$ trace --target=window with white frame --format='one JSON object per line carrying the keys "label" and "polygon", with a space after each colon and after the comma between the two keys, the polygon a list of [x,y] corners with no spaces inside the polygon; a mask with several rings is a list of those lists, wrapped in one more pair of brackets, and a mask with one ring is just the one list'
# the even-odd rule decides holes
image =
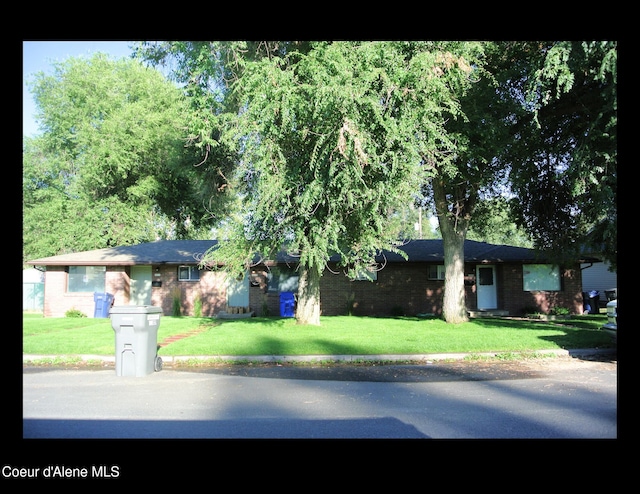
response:
{"label": "window with white frame", "polygon": [[445,265],[428,265],[428,279],[433,280],[445,280]]}
{"label": "window with white frame", "polygon": [[559,267],[557,265],[545,264],[525,264],[523,267],[523,291],[561,291],[561,279]]}
{"label": "window with white frame", "polygon": [[178,281],[198,281],[200,278],[200,271],[197,266],[193,265],[184,265],[178,267]]}
{"label": "window with white frame", "polygon": [[81,292],[105,292],[105,284],[106,266],[69,266],[68,271],[68,280],[67,291],[72,293]]}

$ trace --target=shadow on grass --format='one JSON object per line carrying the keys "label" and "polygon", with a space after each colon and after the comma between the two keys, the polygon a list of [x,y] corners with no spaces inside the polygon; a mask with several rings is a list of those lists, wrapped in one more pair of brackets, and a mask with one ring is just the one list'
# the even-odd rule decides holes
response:
{"label": "shadow on grass", "polygon": [[552,334],[538,337],[542,340],[547,341],[561,349],[594,348],[612,348],[616,347],[609,335],[599,330],[607,318],[600,316],[577,316],[566,320],[545,321],[527,320],[516,320],[505,318],[489,318],[475,319],[474,322],[480,326],[491,328],[503,328],[540,331],[545,330],[556,333],[563,330],[563,334]]}
{"label": "shadow on grass", "polygon": [[250,318],[232,319],[214,319],[214,321],[222,325],[235,324],[260,325],[264,325],[272,327],[278,327],[283,326],[289,323],[294,320],[293,318],[271,317],[248,317]]}
{"label": "shadow on grass", "polygon": [[521,329],[526,330],[530,329],[538,331],[542,329],[556,330],[560,327],[565,327],[569,329],[579,328],[597,330],[606,322],[606,318],[599,316],[588,318],[580,316],[564,320],[544,320],[528,319],[502,318],[478,318],[470,320],[474,323],[480,326],[498,328]]}
{"label": "shadow on grass", "polygon": [[539,339],[550,342],[562,349],[595,348],[615,348],[616,346],[609,335],[603,332],[586,329],[579,329],[571,334],[543,336]]}
{"label": "shadow on grass", "polygon": [[296,355],[342,355],[365,354],[371,353],[364,347],[357,345],[342,344],[324,339],[316,338],[309,342],[309,347],[314,348],[319,350],[308,351],[303,348],[301,349],[300,343],[296,341],[290,342],[285,339],[270,336],[266,335],[256,337],[250,344],[251,348],[261,348],[260,352],[250,351],[239,349],[231,353],[240,356],[249,356],[258,354],[263,355],[275,356]]}
{"label": "shadow on grass", "polygon": [[[225,328],[227,334],[234,333],[242,334],[243,326],[250,334],[246,340],[241,339],[232,347],[215,345],[216,350],[212,353],[213,348],[198,341],[192,352],[180,353],[186,355],[224,355],[229,354],[239,356],[268,355],[273,356],[296,355],[373,355],[404,353],[435,353],[427,351],[395,351],[390,347],[382,350],[379,341],[372,341],[370,345],[361,339],[355,338],[351,341],[348,336],[343,336],[332,327],[328,332],[322,327],[297,325],[294,318],[268,317],[249,318],[212,321],[217,328]],[[571,320],[564,322],[497,318],[481,318],[470,321],[472,333],[474,328],[492,330],[508,330],[516,339],[518,331],[536,331],[536,338],[549,343],[546,348],[576,349],[593,348],[611,348],[615,346],[608,335],[598,330],[600,321],[591,322],[577,318],[580,323],[584,323],[588,327],[579,327]],[[430,320],[417,317],[383,318],[353,316],[354,324],[358,322],[365,329],[373,326],[372,322],[380,320],[418,322],[416,329],[434,322],[438,326],[447,325],[441,320]],[[166,354],[175,354],[176,349],[167,347]],[[387,328],[393,333],[393,323]],[[225,335],[217,335],[213,338],[225,338]],[[343,316],[340,321],[347,320],[347,316]],[[521,348],[517,343],[513,348]]]}

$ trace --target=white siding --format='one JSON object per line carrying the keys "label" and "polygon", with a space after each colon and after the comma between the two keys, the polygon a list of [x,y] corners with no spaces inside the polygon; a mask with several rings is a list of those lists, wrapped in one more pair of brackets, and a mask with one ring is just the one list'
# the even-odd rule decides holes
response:
{"label": "white siding", "polygon": [[617,287],[617,274],[608,270],[609,264],[605,262],[600,263],[588,264],[581,264],[582,274],[582,292],[587,292],[598,289],[601,301],[606,301],[605,290],[610,290]]}
{"label": "white siding", "polygon": [[44,273],[41,271],[34,268],[29,268],[27,269],[23,269],[23,283],[44,283]]}

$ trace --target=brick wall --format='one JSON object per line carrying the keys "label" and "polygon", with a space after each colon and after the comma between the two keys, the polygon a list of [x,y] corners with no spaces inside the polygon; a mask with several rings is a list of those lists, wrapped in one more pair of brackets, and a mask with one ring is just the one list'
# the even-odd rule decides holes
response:
{"label": "brick wall", "polygon": [[[409,263],[389,266],[377,273],[378,277],[377,281],[350,281],[342,272],[335,274],[326,269],[320,281],[321,299],[321,315],[345,315],[350,312],[354,315],[372,315],[379,316],[395,314],[401,312],[408,314],[429,313],[440,313],[441,307],[443,281],[427,281],[427,271],[424,264]],[[264,273],[260,270],[254,270],[252,274],[252,285],[250,289],[250,308],[258,315],[280,315],[279,293],[268,290]],[[335,265],[331,270],[336,271]]]}
{"label": "brick wall", "polygon": [[[67,311],[73,309],[78,310],[88,317],[93,317],[95,312],[94,292],[67,292],[68,280],[68,274],[64,266],[48,266],[45,272],[45,288],[43,317],[64,317]],[[107,266],[105,274],[105,292],[114,295],[114,305],[124,305],[129,303],[129,278],[123,266]]]}
{"label": "brick wall", "polygon": [[[171,315],[172,311],[174,294],[180,298],[182,315],[194,315],[194,300],[198,293],[202,298],[202,316],[212,316],[226,307],[226,285],[224,281],[224,273],[202,270],[200,282],[177,282],[177,266],[159,266],[158,277],[154,266],[152,270],[152,281],[162,281],[161,287],[152,287],[151,304],[162,308],[164,315]],[[68,274],[63,266],[48,266],[45,274],[44,317],[64,317],[66,312],[71,309],[79,310],[89,317],[93,317],[95,312],[94,292],[67,293]],[[130,268],[122,266],[107,266],[105,277],[105,291],[114,295],[114,305],[128,305],[130,301]]]}
{"label": "brick wall", "polygon": [[334,274],[327,270],[321,278],[321,314],[326,315],[344,315],[350,311],[354,315],[372,315],[379,316],[403,313],[407,315],[413,315],[421,313],[437,313],[441,312],[443,281],[427,280],[427,269],[424,264],[407,262],[400,264],[392,264],[377,272],[377,281],[352,281],[342,273]]}
{"label": "brick wall", "polygon": [[250,287],[249,293],[250,295],[250,310],[254,312],[257,316],[280,316],[280,293],[269,289],[267,278],[267,273],[266,268],[258,267],[251,270]]}
{"label": "brick wall", "polygon": [[528,292],[523,290],[523,271],[522,264],[504,264],[499,266],[496,274],[498,285],[504,288],[498,292],[504,297],[499,302],[502,308],[509,311],[510,315],[521,315],[525,309],[534,308],[544,313],[557,306],[568,308],[574,314],[581,314],[583,307],[581,289],[582,285],[581,272],[577,265],[575,269],[562,269],[561,291],[540,291]]}
{"label": "brick wall", "polygon": [[[346,314],[350,306],[354,315],[375,315],[380,316],[401,313],[412,315],[423,313],[441,315],[444,281],[428,280],[426,264],[405,263],[389,265],[377,273],[378,278],[376,282],[362,281],[351,281],[343,274],[335,275],[327,270],[321,279],[321,310],[323,315],[335,315]],[[547,312],[555,306],[568,307],[573,314],[582,314],[581,275],[580,269],[565,269],[562,273],[561,291],[549,291],[527,292],[523,290],[523,269],[520,263],[496,264],[496,278],[498,293],[498,308],[506,310],[512,315],[520,315],[525,308],[536,307],[538,311]],[[477,309],[476,287],[473,281],[475,276],[475,265],[465,264],[465,282],[466,305],[469,310]]]}
{"label": "brick wall", "polygon": [[218,271],[200,270],[200,281],[178,281],[178,267],[174,265],[163,265],[152,268],[152,279],[163,283],[158,287],[152,287],[152,305],[161,307],[164,315],[173,315],[174,298],[180,299],[181,315],[193,316],[196,297],[200,297],[202,304],[202,316],[207,317],[213,316],[226,307],[226,291],[225,274]]}
{"label": "brick wall", "polygon": [[280,294],[277,292],[269,291],[266,289],[255,286],[250,286],[250,310],[254,312],[256,316],[280,316]]}
{"label": "brick wall", "polygon": [[[383,316],[401,313],[412,315],[427,313],[441,315],[444,281],[427,279],[428,270],[426,264],[406,262],[388,265],[377,273],[377,281],[351,281],[343,274],[332,274],[328,269],[320,279],[321,295],[321,314],[326,315],[344,315],[350,312],[354,315],[368,315]],[[518,263],[496,264],[496,277],[498,288],[498,308],[506,310],[512,315],[520,315],[525,308],[536,307],[544,313],[555,306],[568,307],[573,313],[582,314],[581,271],[576,269],[563,270],[562,289],[558,292],[524,292],[522,266]],[[177,266],[159,266],[156,277],[156,266],[152,267],[152,280],[162,282],[161,286],[152,288],[152,305],[161,307],[165,315],[172,315],[174,295],[180,298],[182,315],[194,315],[194,300],[198,294],[202,300],[202,316],[213,316],[226,307],[226,286],[224,272],[202,270],[199,282],[178,282],[177,277]],[[45,275],[44,317],[63,317],[68,309],[78,309],[89,317],[94,316],[95,306],[93,293],[67,293],[67,274],[63,266],[48,266]],[[279,316],[280,312],[279,293],[268,290],[263,272],[256,270],[252,274],[249,296],[250,310],[259,315]],[[130,268],[121,266],[108,266],[105,274],[106,291],[115,296],[114,305],[129,305]],[[468,310],[477,308],[475,284],[465,284]],[[467,264],[465,268],[466,279],[472,280],[476,265]]]}

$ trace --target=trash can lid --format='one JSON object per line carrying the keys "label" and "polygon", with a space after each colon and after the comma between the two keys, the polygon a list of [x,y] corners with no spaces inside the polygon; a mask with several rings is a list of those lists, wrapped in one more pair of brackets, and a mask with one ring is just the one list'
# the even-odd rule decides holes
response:
{"label": "trash can lid", "polygon": [[125,306],[113,306],[109,311],[110,314],[143,314],[158,313],[162,313],[162,309],[163,308],[149,305],[136,306],[134,305],[129,305]]}

